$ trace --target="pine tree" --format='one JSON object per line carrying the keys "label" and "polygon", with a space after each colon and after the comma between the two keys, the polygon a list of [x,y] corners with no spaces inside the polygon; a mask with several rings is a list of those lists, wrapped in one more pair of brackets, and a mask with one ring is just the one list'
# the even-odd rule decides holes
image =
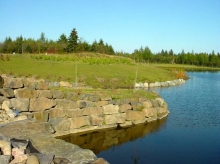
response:
{"label": "pine tree", "polygon": [[74,28],[71,32],[69,37],[68,40],[68,51],[69,53],[76,52],[78,41],[78,35],[76,29]]}

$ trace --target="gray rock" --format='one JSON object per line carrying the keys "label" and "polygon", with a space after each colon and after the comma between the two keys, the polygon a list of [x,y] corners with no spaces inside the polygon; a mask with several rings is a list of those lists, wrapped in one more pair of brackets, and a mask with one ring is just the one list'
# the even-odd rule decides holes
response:
{"label": "gray rock", "polygon": [[0,89],[0,95],[2,95],[7,98],[11,98],[15,96],[14,94],[14,90],[10,88],[2,88],[4,89]]}
{"label": "gray rock", "polygon": [[0,96],[0,106],[5,100],[9,100],[7,98]]}
{"label": "gray rock", "polygon": [[13,147],[16,148],[21,148],[26,149],[27,145],[28,145],[28,141],[26,140],[24,140],[13,138],[11,139],[10,140],[10,141]]}
{"label": "gray rock", "polygon": [[61,131],[66,131],[70,130],[70,121],[66,119],[60,118],[53,118],[49,120],[49,123],[52,124],[52,125],[55,130],[56,131],[60,132]]}
{"label": "gray rock", "polygon": [[31,153],[31,155],[35,155],[38,159],[40,164],[51,164],[54,158],[54,155],[48,154],[35,153]]}
{"label": "gray rock", "polygon": [[79,95],[75,92],[67,92],[65,98],[68,100],[76,101],[78,96]]}
{"label": "gray rock", "polygon": [[14,91],[16,99],[17,98],[37,98],[38,96],[38,91],[37,90],[29,89],[18,89]]}
{"label": "gray rock", "polygon": [[25,78],[23,79],[24,87],[31,89],[36,89],[37,83],[37,81],[33,78]]}
{"label": "gray rock", "polygon": [[0,163],[3,164],[9,164],[10,160],[11,160],[11,156],[9,155],[0,155]]}
{"label": "gray rock", "polygon": [[77,103],[79,107],[80,108],[91,107],[95,104],[93,102],[85,100],[78,100]]}
{"label": "gray rock", "polygon": [[135,110],[141,110],[143,108],[143,104],[139,102],[131,102],[132,109]]}
{"label": "gray rock", "polygon": [[56,101],[54,100],[48,99],[44,97],[42,97],[38,98],[30,99],[30,106],[29,111],[43,111],[47,109],[51,109],[50,108],[55,106],[56,105]]}
{"label": "gray rock", "polygon": [[63,99],[64,97],[64,93],[63,92],[58,90],[54,90],[53,93],[53,98],[56,99]]}
{"label": "gray rock", "polygon": [[38,93],[39,93],[39,97],[45,97],[51,99],[53,98],[53,91],[47,90],[39,90]]}
{"label": "gray rock", "polygon": [[21,112],[22,111],[28,111],[29,109],[29,103],[30,103],[28,98],[18,98],[20,99],[12,98],[14,99],[10,99],[10,102],[13,108]]}
{"label": "gray rock", "polygon": [[59,82],[55,81],[56,82],[49,82],[49,88],[60,87],[60,86]]}
{"label": "gray rock", "polygon": [[56,108],[66,109],[64,110],[69,109],[73,109],[78,108],[78,106],[76,102],[69,100],[61,99],[57,99],[55,100],[56,102]]}
{"label": "gray rock", "polygon": [[4,80],[4,88],[13,88],[11,89],[22,88],[24,86],[23,81],[23,79],[21,78],[17,78],[5,77]]}
{"label": "gray rock", "polygon": [[49,88],[49,82],[43,81],[45,82],[38,82],[36,88],[36,89],[41,90],[48,90]]}

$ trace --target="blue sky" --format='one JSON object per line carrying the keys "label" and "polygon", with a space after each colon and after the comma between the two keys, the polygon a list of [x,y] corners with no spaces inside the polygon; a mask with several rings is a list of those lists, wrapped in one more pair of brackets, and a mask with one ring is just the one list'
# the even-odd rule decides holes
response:
{"label": "blue sky", "polygon": [[101,38],[109,44],[111,44],[116,51],[122,51],[131,53],[135,49],[147,46],[154,52],[160,52],[162,49],[167,50],[173,49],[175,53],[181,52],[183,48],[186,52],[194,50],[194,52],[206,52],[211,53],[213,49],[216,52],[220,52],[220,0],[61,0],[0,0],[0,41],[3,42],[8,35],[13,39],[21,35],[26,38],[30,38],[39,39],[41,32],[45,33],[47,39],[57,40],[63,32],[68,37],[72,29],[76,28],[79,36],[90,43]]}

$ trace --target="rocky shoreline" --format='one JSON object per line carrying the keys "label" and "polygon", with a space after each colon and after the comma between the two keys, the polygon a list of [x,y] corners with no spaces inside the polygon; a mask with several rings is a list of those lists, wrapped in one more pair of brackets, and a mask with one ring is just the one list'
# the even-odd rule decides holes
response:
{"label": "rocky shoreline", "polygon": [[[29,158],[38,160],[38,163],[42,164],[75,163],[73,164],[84,163],[86,164],[91,163],[95,164],[108,163],[103,159],[98,159],[92,151],[83,149],[78,146],[54,138],[54,137],[76,133],[90,131],[97,131],[102,129],[122,127],[122,128],[138,124],[149,122],[166,117],[169,113],[167,106],[163,99],[159,97],[155,99],[150,100],[143,97],[137,98],[130,98],[115,100],[108,96],[89,94],[80,94],[73,92],[63,92],[59,90],[49,90],[56,85],[70,87],[68,82],[50,82],[43,80],[36,80],[32,78],[16,78],[11,76],[3,75],[0,78],[0,146],[1,150],[0,161],[7,161],[11,164],[20,162],[14,162],[17,160],[24,164],[30,160]],[[19,144],[29,143],[22,147],[13,145],[14,140],[19,141]],[[30,151],[30,145],[35,150],[34,152]],[[4,153],[7,148],[8,152]]]}

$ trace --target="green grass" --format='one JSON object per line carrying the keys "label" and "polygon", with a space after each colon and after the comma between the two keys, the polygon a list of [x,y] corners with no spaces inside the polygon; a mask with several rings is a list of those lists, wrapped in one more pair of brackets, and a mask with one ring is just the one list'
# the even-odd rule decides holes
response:
{"label": "green grass", "polygon": [[[66,81],[75,82],[76,65],[76,61],[68,60],[64,61],[48,60],[40,59],[38,60],[26,54],[27,55],[10,55],[10,61],[0,61],[0,73],[12,74],[18,77],[31,77],[42,78],[53,81]],[[112,64],[90,64],[86,63],[79,59],[78,58],[77,65],[77,75],[79,80],[89,86],[96,88],[133,88],[134,83],[135,79],[136,65],[133,61],[129,63],[124,63],[116,62]],[[137,82],[146,82],[165,81],[175,79],[175,78],[172,72],[152,65],[146,64],[138,64]],[[59,55],[62,57],[65,55]]]}

